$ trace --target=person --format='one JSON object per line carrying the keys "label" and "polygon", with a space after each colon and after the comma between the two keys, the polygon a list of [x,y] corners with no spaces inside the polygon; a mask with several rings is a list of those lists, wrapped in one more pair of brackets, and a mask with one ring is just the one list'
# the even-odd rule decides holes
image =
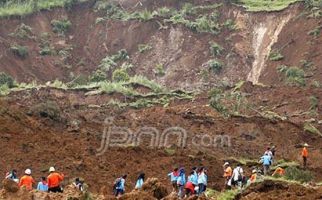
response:
{"label": "person", "polygon": [[285,171],[279,164],[272,175],[273,176],[278,175],[279,176],[283,176],[285,173]]}
{"label": "person", "polygon": [[227,162],[225,162],[223,166],[224,168],[224,173],[223,177],[225,178],[225,189],[230,189],[231,185],[231,183],[229,183],[232,176],[232,168],[231,168],[229,163]]}
{"label": "person", "polygon": [[48,186],[48,192],[52,192],[57,193],[57,192],[62,193],[63,191],[60,185],[64,178],[64,174],[57,173],[54,167],[50,167],[49,172],[50,173],[48,177],[47,176]]}
{"label": "person", "polygon": [[301,155],[302,153],[303,163],[303,167],[306,168],[307,166],[308,151],[307,146],[308,148],[308,144],[306,142],[303,146],[302,152]]}
{"label": "person", "polygon": [[195,188],[196,184],[195,186],[192,181],[195,181],[193,180],[194,178],[194,171],[192,171],[189,176],[188,179],[188,180],[185,186],[185,192],[187,197],[188,197],[194,194],[195,192]]}
{"label": "person", "polygon": [[143,185],[145,178],[145,174],[143,173],[141,173],[138,177],[135,187],[135,189],[141,189]]}
{"label": "person", "polygon": [[233,184],[231,185],[238,186],[236,187],[240,188],[242,187],[243,179],[243,170],[239,163],[238,163],[236,167],[233,171],[232,176],[232,182]]}
{"label": "person", "polygon": [[26,187],[27,190],[32,190],[32,186],[35,182],[31,175],[31,171],[30,169],[26,169],[25,171],[25,175],[22,177],[21,178],[18,185],[20,186],[18,187]]}
{"label": "person", "polygon": [[198,176],[197,167],[193,167],[192,170],[193,174],[190,175],[190,180],[196,188],[197,184],[198,186]]}
{"label": "person", "polygon": [[127,176],[126,174],[121,177],[117,179],[116,180],[114,184],[115,192],[115,196],[117,197],[121,197],[125,192],[125,183]]}
{"label": "person", "polygon": [[264,175],[266,176],[269,171],[269,170],[271,163],[271,156],[270,156],[266,153],[265,155],[261,157],[261,162],[263,163]]}
{"label": "person", "polygon": [[77,177],[76,179],[75,177],[75,182],[73,183],[74,187],[81,191],[83,191],[84,190],[83,185],[83,181],[79,180],[81,179]]}
{"label": "person", "polygon": [[273,162],[273,154],[270,147],[267,147],[267,149],[264,154],[265,155],[266,154],[270,156],[271,158],[271,162]]}
{"label": "person", "polygon": [[208,178],[207,175],[207,170],[203,167],[202,166],[199,170],[198,175],[198,194],[199,196],[203,194],[206,190]]}
{"label": "person", "polygon": [[37,188],[38,191],[48,192],[48,184],[45,177],[41,177],[41,181],[38,183]]}
{"label": "person", "polygon": [[18,177],[17,176],[17,172],[14,168],[13,170],[7,173],[5,179],[9,179],[14,181],[18,183],[19,181]]}
{"label": "person", "polygon": [[184,189],[186,182],[185,172],[184,168],[180,168],[179,173],[179,175],[177,181],[177,185],[179,190],[178,195],[179,198],[183,198],[184,196]]}
{"label": "person", "polygon": [[169,178],[170,176],[170,180],[172,184],[173,190],[173,191],[177,191],[178,187],[177,189],[177,181],[179,174],[178,168],[176,168],[172,171],[174,172],[169,173],[168,176]]}
{"label": "person", "polygon": [[276,154],[276,146],[274,144],[271,149],[272,155],[274,158]]}
{"label": "person", "polygon": [[258,170],[254,169],[252,170],[252,174],[249,180],[250,184],[253,183],[255,183],[257,179],[257,171]]}

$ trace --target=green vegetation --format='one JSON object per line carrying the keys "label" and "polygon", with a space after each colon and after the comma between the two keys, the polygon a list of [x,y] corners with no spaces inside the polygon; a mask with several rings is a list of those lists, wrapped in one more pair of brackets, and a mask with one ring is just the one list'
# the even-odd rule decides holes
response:
{"label": "green vegetation", "polygon": [[310,111],[315,111],[313,112],[317,111],[319,102],[319,99],[315,96],[310,96],[309,100],[310,102],[310,109],[309,107]]}
{"label": "green vegetation", "polygon": [[258,11],[277,11],[282,10],[286,8],[292,3],[302,1],[300,0],[276,0],[272,1],[264,0],[238,0],[237,3],[241,4],[245,7],[247,11],[257,12]]}
{"label": "green vegetation", "polygon": [[224,48],[220,46],[220,45],[215,42],[211,42],[209,43],[210,45],[210,51],[213,56],[217,56],[221,55],[221,54],[224,49]]}
{"label": "green vegetation", "polygon": [[308,35],[315,36],[313,37],[318,37],[320,35],[322,27],[322,25],[321,25],[319,26],[318,26],[312,30],[308,32]]}
{"label": "green vegetation", "polygon": [[50,42],[49,39],[49,34],[47,33],[42,33],[40,37],[40,43],[39,45],[40,49],[39,54],[44,56],[45,55],[54,55],[56,53],[54,47],[52,47]]}
{"label": "green vegetation", "polygon": [[157,76],[164,76],[165,74],[165,72],[163,64],[159,64],[161,63],[157,64],[155,67],[155,70],[154,71]]}
{"label": "green vegetation", "polygon": [[62,118],[60,118],[60,113],[61,113],[59,105],[56,102],[52,101],[46,101],[46,102],[35,105],[30,108],[30,113],[38,116],[47,118],[47,117],[53,120],[58,121]]}
{"label": "green vegetation", "polygon": [[235,23],[236,22],[231,19],[227,19],[224,23],[223,26],[229,30],[232,31],[237,29],[237,27]]}
{"label": "green vegetation", "polygon": [[32,28],[31,27],[26,25],[23,23],[21,24],[16,28],[14,32],[9,35],[16,37],[17,37],[21,39],[29,38],[33,38]]}
{"label": "green vegetation", "polygon": [[239,193],[240,192],[236,189],[228,190],[222,191],[224,192],[219,192],[215,190],[208,188],[207,189],[205,193],[206,197],[211,199],[222,200],[234,200]]}
{"label": "green vegetation", "polygon": [[274,166],[271,167],[271,170],[274,171],[278,166],[284,169],[290,167],[299,167],[300,165],[300,164],[294,161],[287,161],[283,159],[282,159],[280,160],[279,160],[275,162],[274,161]]}
{"label": "green vegetation", "polygon": [[37,12],[40,10],[49,10],[55,7],[65,7],[69,8],[73,5],[78,2],[87,1],[85,0],[46,0],[48,1],[42,0],[12,0],[10,1],[0,2],[0,17],[17,16],[24,16],[32,13]]}
{"label": "green vegetation", "polygon": [[305,74],[304,70],[301,69],[297,67],[288,67],[284,65],[280,66],[276,69],[281,73],[284,73],[287,79],[287,83],[293,86],[305,86]]}
{"label": "green vegetation", "polygon": [[296,167],[288,167],[285,171],[285,177],[287,180],[291,180],[298,181],[302,183],[306,183],[311,181],[313,178],[313,176],[310,171],[307,171],[301,170]]}
{"label": "green vegetation", "polygon": [[322,136],[322,133],[314,126],[310,123],[305,123],[303,129],[304,127],[304,131],[314,134],[319,135],[317,136]]}
{"label": "green vegetation", "polygon": [[28,48],[25,46],[23,46],[15,44],[14,45],[10,47],[10,48],[13,53],[21,58],[26,58],[28,55]]}
{"label": "green vegetation", "polygon": [[211,71],[213,71],[215,74],[219,74],[223,68],[223,64],[219,61],[215,59],[211,59],[213,60],[208,61],[208,65]]}
{"label": "green vegetation", "polygon": [[213,88],[209,93],[210,101],[210,106],[212,107],[218,112],[222,114],[224,115],[222,116],[228,117],[229,115],[228,109],[223,105],[222,98],[224,97],[223,92],[223,91],[217,88]]}
{"label": "green vegetation", "polygon": [[5,96],[9,94],[10,93],[10,89],[7,84],[3,84],[5,85],[0,85],[0,96]]}
{"label": "green vegetation", "polygon": [[269,55],[269,59],[272,61],[279,61],[283,59],[284,57],[279,51],[275,50],[271,51]]}
{"label": "green vegetation", "polygon": [[113,73],[112,77],[113,81],[118,82],[124,82],[129,81],[130,78],[128,74],[125,69],[121,69],[123,68],[119,69],[116,69]]}
{"label": "green vegetation", "polygon": [[108,56],[101,60],[101,62],[99,66],[98,66],[100,70],[105,71],[109,71],[116,67],[118,61],[125,60],[129,59],[129,56],[126,50],[124,49],[122,49],[115,54],[111,56]]}
{"label": "green vegetation", "polygon": [[68,31],[72,24],[71,23],[68,19],[63,19],[59,20],[52,20],[51,23],[53,31],[53,32],[58,34],[64,36],[67,31]]}
{"label": "green vegetation", "polygon": [[97,70],[93,73],[90,75],[89,80],[92,82],[98,82],[105,81],[107,78],[107,76],[105,72],[99,69]]}
{"label": "green vegetation", "polygon": [[142,53],[143,53],[152,49],[152,48],[153,47],[148,44],[139,44],[138,47],[139,52]]}
{"label": "green vegetation", "polygon": [[5,85],[9,88],[15,87],[14,86],[14,79],[9,75],[3,72],[1,72],[0,75],[0,86],[4,86]]}
{"label": "green vegetation", "polygon": [[309,69],[313,67],[314,67],[314,63],[307,60],[301,60],[300,63],[301,67],[305,69]]}

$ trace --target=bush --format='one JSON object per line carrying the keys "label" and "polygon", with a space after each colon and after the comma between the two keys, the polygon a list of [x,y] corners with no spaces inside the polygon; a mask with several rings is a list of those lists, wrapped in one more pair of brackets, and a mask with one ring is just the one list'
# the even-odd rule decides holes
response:
{"label": "bush", "polygon": [[130,78],[127,72],[125,71],[127,70],[121,69],[116,69],[113,73],[112,77],[113,81],[120,82],[125,82],[130,80]]}
{"label": "bush", "polygon": [[210,51],[213,56],[219,56],[223,50],[223,47],[222,47],[218,44],[215,42],[210,42]]}
{"label": "bush", "polygon": [[137,12],[133,14],[133,18],[137,19],[144,22],[148,21],[152,19],[153,19],[154,15],[154,13],[151,13],[153,12],[147,10],[146,8],[145,10],[141,12]]}
{"label": "bush", "polygon": [[275,50],[273,51],[269,54],[269,59],[272,61],[279,61],[283,59],[285,57],[278,51]]}
{"label": "bush", "polygon": [[26,25],[23,23],[17,27],[14,33],[10,34],[17,37],[21,39],[27,38],[31,38],[33,33],[32,34],[32,29],[31,27]]}
{"label": "bush", "polygon": [[310,171],[307,171],[301,170],[295,167],[288,167],[285,171],[285,178],[289,180],[291,180],[298,181],[302,183],[311,181],[313,178],[313,176]]}
{"label": "bush", "polygon": [[235,23],[232,19],[228,19],[224,22],[223,26],[227,28],[228,30],[232,31],[236,29],[236,24]]}
{"label": "bush", "polygon": [[61,20],[52,20],[51,22],[52,28],[54,33],[57,33],[61,35],[66,35],[64,34],[68,31],[72,24],[71,23],[68,19],[63,19]]}
{"label": "bush", "polygon": [[89,78],[91,82],[98,82],[105,81],[107,78],[106,73],[101,70],[96,70]]}
{"label": "bush", "polygon": [[155,68],[155,71],[154,71],[157,76],[164,76],[165,74],[165,72],[163,64],[157,64]]}
{"label": "bush", "polygon": [[14,46],[10,46],[12,47],[10,48],[13,53],[21,58],[23,58],[27,57],[28,53],[28,48],[26,46],[16,45],[12,45]]}
{"label": "bush", "polygon": [[49,34],[47,33],[42,33],[40,37],[40,43],[39,45],[40,49],[39,54],[42,55],[52,55],[56,53],[54,47],[51,46],[49,39]]}
{"label": "bush", "polygon": [[3,72],[1,72],[0,75],[0,86],[6,85],[10,88],[14,87],[14,79],[9,75]]}
{"label": "bush", "polygon": [[292,85],[305,86],[305,74],[304,70],[301,69],[297,67],[289,67],[286,71],[285,73],[287,78],[287,82]]}
{"label": "bush", "polygon": [[223,64],[219,61],[215,59],[208,61],[208,65],[210,69],[211,70],[215,73],[218,74],[220,73],[223,67]]}

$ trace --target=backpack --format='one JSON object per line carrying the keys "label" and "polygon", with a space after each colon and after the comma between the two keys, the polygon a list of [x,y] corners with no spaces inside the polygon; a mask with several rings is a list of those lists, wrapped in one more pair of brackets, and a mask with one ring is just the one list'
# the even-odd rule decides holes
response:
{"label": "backpack", "polygon": [[239,168],[238,173],[238,181],[242,181],[243,180],[243,176],[241,175],[240,170],[242,168]]}
{"label": "backpack", "polygon": [[120,187],[121,185],[121,178],[117,178],[114,182],[114,184],[113,188],[115,189]]}

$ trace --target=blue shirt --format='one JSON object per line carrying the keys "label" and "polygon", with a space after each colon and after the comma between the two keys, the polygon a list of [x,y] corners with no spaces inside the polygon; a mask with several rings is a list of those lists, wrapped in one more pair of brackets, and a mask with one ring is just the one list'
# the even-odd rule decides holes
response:
{"label": "blue shirt", "polygon": [[120,183],[121,184],[117,187],[115,188],[117,189],[125,191],[125,179],[121,178]]}
{"label": "blue shirt", "polygon": [[195,174],[191,175],[188,177],[188,181],[195,185],[198,185],[198,176],[196,172]]}
{"label": "blue shirt", "polygon": [[143,185],[144,182],[143,179],[138,179],[135,186],[135,189],[141,189]]}
{"label": "blue shirt", "polygon": [[170,178],[171,182],[176,182],[178,180],[178,176],[176,176],[175,177],[174,172],[169,173],[168,175]]}
{"label": "blue shirt", "polygon": [[202,172],[203,173],[199,174],[198,179],[198,184],[208,185],[207,184],[207,179],[208,179],[206,174]]}
{"label": "blue shirt", "polygon": [[183,186],[186,184],[186,180],[185,175],[183,172],[178,178],[177,180],[177,184]]}
{"label": "blue shirt", "polygon": [[37,186],[37,190],[45,192],[49,191],[48,190],[48,185],[47,184],[43,184],[43,182],[39,182]]}
{"label": "blue shirt", "polygon": [[269,155],[266,155],[262,156],[261,160],[263,163],[263,165],[271,165],[271,157]]}

